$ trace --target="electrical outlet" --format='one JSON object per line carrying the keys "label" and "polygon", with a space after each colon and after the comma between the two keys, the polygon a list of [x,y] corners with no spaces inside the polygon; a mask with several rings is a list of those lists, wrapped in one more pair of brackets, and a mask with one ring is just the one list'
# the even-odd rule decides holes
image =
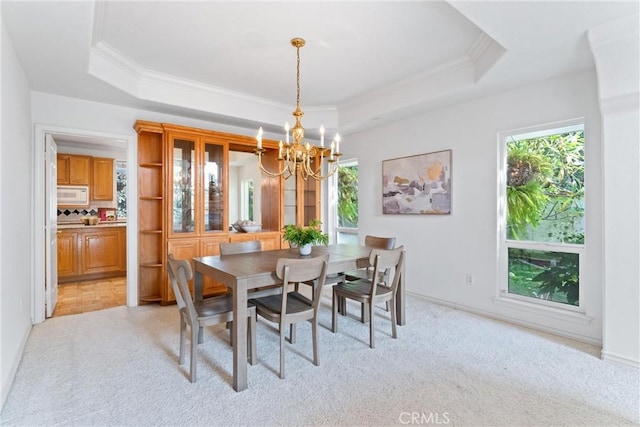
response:
{"label": "electrical outlet", "polygon": [[474,279],[473,275],[467,273],[466,276],[466,284],[469,285],[473,285],[475,283],[475,279]]}

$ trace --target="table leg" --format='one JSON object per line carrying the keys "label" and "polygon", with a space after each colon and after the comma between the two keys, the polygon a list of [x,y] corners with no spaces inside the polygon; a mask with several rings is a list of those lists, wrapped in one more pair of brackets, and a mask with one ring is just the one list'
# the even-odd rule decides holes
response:
{"label": "table leg", "polygon": [[[201,271],[196,268],[194,279],[194,299],[197,301],[203,301],[203,276]],[[204,328],[200,327],[198,333],[198,342],[199,344],[203,343],[203,329]]]}
{"label": "table leg", "polygon": [[247,285],[246,281],[242,280],[237,282],[233,294],[234,320],[233,325],[233,329],[236,339],[233,348],[233,387],[238,392],[247,389],[247,295]]}

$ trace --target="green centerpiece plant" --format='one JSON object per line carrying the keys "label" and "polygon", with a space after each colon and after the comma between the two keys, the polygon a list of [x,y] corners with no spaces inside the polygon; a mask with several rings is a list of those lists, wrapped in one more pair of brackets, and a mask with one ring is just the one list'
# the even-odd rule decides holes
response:
{"label": "green centerpiece plant", "polygon": [[298,247],[301,255],[306,255],[310,254],[312,245],[317,244],[322,244],[327,245],[329,240],[328,234],[323,233],[320,227],[321,223],[319,220],[315,219],[316,220],[311,220],[308,226],[301,226],[290,224],[285,225],[283,228],[283,239],[289,243],[291,247]]}

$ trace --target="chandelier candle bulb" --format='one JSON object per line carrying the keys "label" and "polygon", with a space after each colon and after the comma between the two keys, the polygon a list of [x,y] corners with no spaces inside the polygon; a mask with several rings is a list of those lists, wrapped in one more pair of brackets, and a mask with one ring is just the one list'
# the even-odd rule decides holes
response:
{"label": "chandelier candle bulb", "polygon": [[335,141],[336,141],[336,145],[335,149],[336,153],[340,153],[339,145],[341,138],[339,134],[337,133],[336,132]]}
{"label": "chandelier candle bulb", "polygon": [[288,122],[285,122],[285,126],[284,127],[286,134],[286,143],[289,144],[289,134],[290,126]]}
{"label": "chandelier candle bulb", "polygon": [[324,134],[325,130],[323,126],[322,124],[319,130],[320,134],[320,143],[321,147],[324,147]]}
{"label": "chandelier candle bulb", "polygon": [[263,131],[262,127],[260,127],[258,132],[257,139],[257,148],[260,149],[262,148],[262,139]]}

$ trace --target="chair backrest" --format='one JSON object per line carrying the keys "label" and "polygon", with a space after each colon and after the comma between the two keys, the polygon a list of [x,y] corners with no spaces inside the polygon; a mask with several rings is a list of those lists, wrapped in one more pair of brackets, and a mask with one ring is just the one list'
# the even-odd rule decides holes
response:
{"label": "chair backrest", "polygon": [[394,249],[396,242],[396,237],[381,237],[369,235],[365,235],[364,245],[368,247],[382,249]]}
{"label": "chair backrest", "polygon": [[[384,249],[373,249],[370,254],[369,261],[371,267],[373,267],[373,273],[372,277],[375,281],[374,286],[371,287],[371,295],[375,295],[377,286],[375,285],[382,285],[388,287],[390,287],[392,292],[395,293],[399,282],[404,261],[404,247],[401,246],[397,248],[388,250]],[[385,283],[388,276],[387,274],[379,274],[379,272],[384,272],[387,271],[393,271],[393,278],[389,281],[392,283]]]}
{"label": "chair backrest", "polygon": [[235,242],[224,242],[220,243],[220,255],[229,255],[242,253],[257,252],[262,250],[262,242],[258,240],[251,240],[253,241]]}
{"label": "chair backrest", "polygon": [[306,259],[297,259],[281,258],[277,260],[276,273],[279,279],[283,281],[282,313],[286,312],[287,289],[289,284],[318,281],[314,287],[314,292],[312,302],[314,310],[318,309],[322,289],[325,283],[326,276],[326,272],[328,265],[328,255],[323,255],[325,256]]}
{"label": "chair backrest", "polygon": [[189,280],[193,278],[193,273],[190,262],[187,260],[176,260],[171,253],[168,257],[168,270],[169,276],[176,299],[177,304],[180,311],[185,311],[190,320],[194,320],[197,316],[193,300],[188,285]]}

